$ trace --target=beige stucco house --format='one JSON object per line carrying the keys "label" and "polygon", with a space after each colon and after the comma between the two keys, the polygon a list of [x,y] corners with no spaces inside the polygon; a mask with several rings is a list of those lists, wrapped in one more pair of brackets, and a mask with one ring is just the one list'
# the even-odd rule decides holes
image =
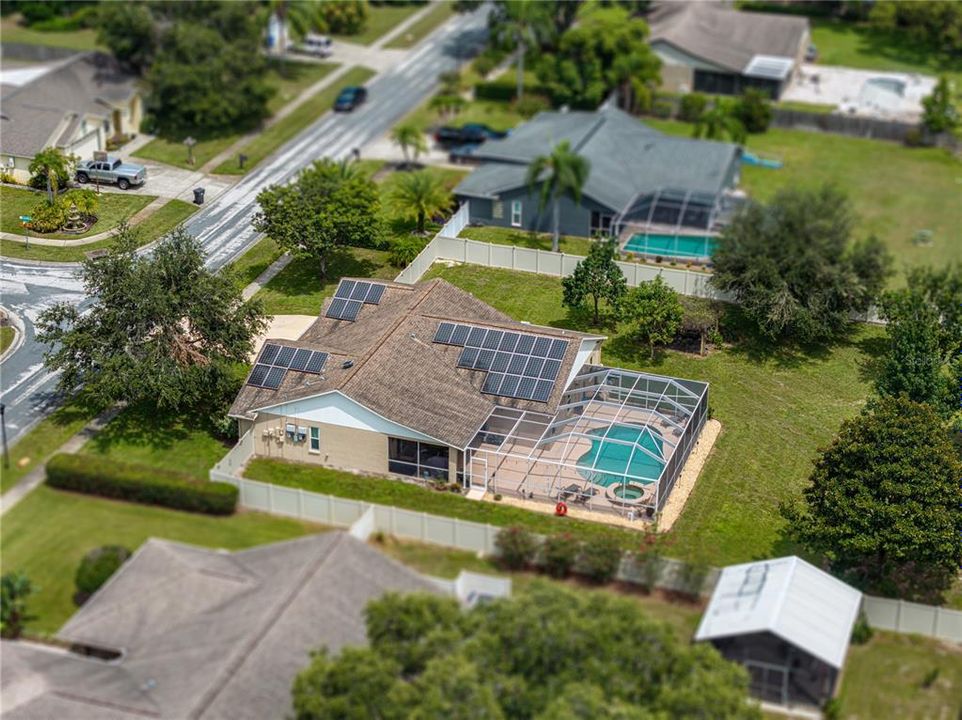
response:
{"label": "beige stucco house", "polygon": [[82,159],[90,159],[94,151],[106,150],[108,140],[138,133],[143,114],[143,102],[137,79],[121,70],[111,55],[90,51],[47,65],[3,70],[0,75],[0,169],[22,182],[29,180],[28,166],[35,154],[46,147],[55,146]]}
{"label": "beige stucco house", "polygon": [[707,417],[707,384],[601,366],[602,336],[518,322],[441,278],[415,284],[343,279],[315,322],[296,340],[266,339],[231,410],[255,456],[321,465],[372,475],[394,475],[461,484],[467,488],[552,501],[562,495],[596,510],[640,514],[661,509]]}

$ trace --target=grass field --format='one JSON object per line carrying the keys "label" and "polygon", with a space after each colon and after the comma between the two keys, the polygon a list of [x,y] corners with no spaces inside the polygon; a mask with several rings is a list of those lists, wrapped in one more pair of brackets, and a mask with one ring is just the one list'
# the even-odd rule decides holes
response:
{"label": "grass field", "polygon": [[282,255],[283,251],[272,238],[263,238],[229,266],[226,271],[233,274],[238,287],[242,289],[252,282],[277,259]]}
{"label": "grass field", "polygon": [[[97,213],[98,220],[87,232],[76,234],[53,233],[41,234],[29,231],[31,237],[40,237],[54,239],[79,239],[114,229],[123,219],[128,219],[156,199],[157,196],[128,194],[116,192],[105,192],[100,195],[100,201]],[[19,217],[23,215],[31,215],[34,207],[45,199],[45,194],[28,190],[2,186],[0,190],[0,231],[23,235],[23,230]]]}
{"label": "grass field", "polygon": [[446,0],[441,0],[434,3],[432,8],[423,16],[398,36],[384,46],[389,49],[398,48],[403,49],[412,47],[417,44],[454,14],[454,3]]}
{"label": "grass field", "polygon": [[269,102],[268,107],[271,113],[275,114],[285,106],[299,97],[303,92],[339,67],[336,63],[319,63],[290,61],[278,67],[273,62],[267,80],[276,88],[276,92]]}
{"label": "grass field", "polygon": [[[783,523],[777,508],[782,501],[797,497],[806,483],[817,448],[830,442],[842,420],[856,413],[868,395],[872,364],[882,350],[882,330],[862,325],[853,327],[851,337],[832,346],[805,350],[784,346],[776,347],[752,337],[703,358],[669,351],[652,364],[643,349],[607,327],[602,359],[605,364],[710,382],[709,404],[715,416],[724,429],[683,513],[671,532],[673,556],[721,565],[781,554],[791,549],[779,538]],[[562,306],[560,280],[552,277],[465,265],[448,268],[436,265],[428,275],[443,277],[519,320],[558,327],[580,327]]]}
{"label": "grass field", "polygon": [[12,344],[16,336],[16,330],[11,326],[0,326],[0,355],[2,355]]}
{"label": "grass field", "polygon": [[264,130],[238,151],[248,156],[248,161],[242,170],[236,156],[228,159],[215,168],[213,172],[219,174],[243,175],[293,137],[331,110],[334,100],[344,87],[352,85],[363,85],[374,75],[374,71],[361,67],[353,67],[338,80],[300,105],[288,115]]}
{"label": "grass field", "polygon": [[104,49],[97,44],[97,32],[93,29],[84,29],[66,32],[41,32],[18,25],[16,17],[4,17],[0,24],[0,34],[4,43],[17,43],[58,47],[81,51]]}
{"label": "grass field", "polygon": [[348,42],[363,45],[369,45],[423,7],[415,4],[382,4],[374,5],[367,3],[367,19],[363,30],[355,35],[333,35],[334,38]]}
{"label": "grass field", "polygon": [[962,715],[962,648],[916,636],[877,632],[866,645],[852,645],[841,683],[841,717],[858,719],[885,718],[954,719]]}
{"label": "grass field", "polygon": [[[933,148],[909,148],[896,143],[805,131],[771,129],[765,134],[749,136],[748,148],[765,156],[775,157],[786,163],[782,169],[775,170],[743,165],[741,186],[753,197],[765,201],[781,188],[810,186],[833,181],[848,194],[860,219],[856,227],[857,238],[874,234],[884,241],[896,258],[896,268],[900,271],[907,265],[940,265],[962,260],[962,218],[958,200],[962,187],[962,163],[945,151]],[[647,124],[672,134],[691,136],[691,126],[682,122],[646,119]],[[912,238],[919,229],[932,229],[935,242],[927,247],[913,245]]]}
{"label": "grass field", "polygon": [[264,482],[360,500],[500,526],[523,525],[534,532],[545,533],[568,531],[582,538],[596,537],[602,535],[618,537],[628,548],[638,542],[639,535],[633,531],[619,527],[538,513],[494,502],[481,502],[470,500],[458,494],[439,491],[395,480],[362,476],[323,467],[255,457],[248,465],[244,473],[246,477]]}
{"label": "grass field", "polygon": [[188,152],[186,146],[181,142],[177,142],[156,138],[135,152],[132,157],[136,159],[149,160],[190,170],[196,170],[225,150],[240,138],[240,134],[232,134],[223,137],[197,142],[193,149],[194,165],[188,164]]}
{"label": "grass field", "polygon": [[0,557],[5,571],[26,571],[36,590],[29,602],[30,612],[38,617],[27,626],[31,633],[54,633],[76,609],[73,602],[74,574],[84,554],[90,550],[106,544],[120,544],[134,551],[147,538],[156,537],[215,548],[238,549],[292,538],[324,529],[298,521],[245,512],[229,517],[215,517],[114,501],[58,491],[42,485],[4,515],[0,539]]}
{"label": "grass field", "polygon": [[[49,246],[32,243],[28,247],[22,242],[0,239],[0,255],[10,257],[52,262],[78,262],[84,260],[89,252],[109,247],[114,239],[108,238],[87,244],[70,247]],[[135,226],[141,231],[140,239],[142,244],[147,244],[166,234],[185,221],[200,208],[192,204],[174,198]]]}
{"label": "grass field", "polygon": [[207,480],[209,469],[224,456],[233,444],[220,441],[213,434],[203,418],[199,419],[162,414],[153,409],[133,407],[123,411],[81,449],[82,454],[96,455],[121,462],[128,462],[146,465],[160,469],[186,472],[201,480]]}
{"label": "grass field", "polygon": [[[466,238],[477,241],[503,245],[513,245],[526,248],[550,251],[552,247],[552,235],[547,233],[538,233],[502,227],[482,227],[468,226],[461,231],[460,237]],[[582,237],[562,235],[559,240],[559,250],[563,253],[582,256],[587,255],[592,243],[591,239]]]}

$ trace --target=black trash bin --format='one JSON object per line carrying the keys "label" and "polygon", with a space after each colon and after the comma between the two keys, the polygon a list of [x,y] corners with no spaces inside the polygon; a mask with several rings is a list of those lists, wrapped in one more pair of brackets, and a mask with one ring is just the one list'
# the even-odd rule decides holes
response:
{"label": "black trash bin", "polygon": [[204,201],[205,189],[203,188],[196,188],[193,190],[194,198],[194,203],[198,205],[202,205]]}

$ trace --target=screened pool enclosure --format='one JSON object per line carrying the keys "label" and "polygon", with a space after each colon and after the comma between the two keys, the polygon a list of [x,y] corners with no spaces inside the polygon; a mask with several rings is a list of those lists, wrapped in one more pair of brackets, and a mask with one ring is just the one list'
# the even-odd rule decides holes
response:
{"label": "screened pool enclosure", "polygon": [[469,485],[492,493],[555,502],[562,499],[571,506],[623,515],[631,519],[650,517],[662,509],[707,419],[708,384],[607,367],[588,366],[569,384],[555,415],[500,406],[494,409],[466,451],[465,464]]}

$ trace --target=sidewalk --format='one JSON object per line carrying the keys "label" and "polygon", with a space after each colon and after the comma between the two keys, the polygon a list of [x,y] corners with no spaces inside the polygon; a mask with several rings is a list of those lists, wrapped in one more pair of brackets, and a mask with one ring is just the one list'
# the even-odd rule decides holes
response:
{"label": "sidewalk", "polygon": [[[112,236],[116,228],[78,239],[59,239],[38,237],[33,235],[29,236],[29,243],[34,245],[64,247],[72,247],[94,243]],[[170,198],[164,197],[158,197],[127,220],[131,226],[141,222],[154,213],[169,202]],[[24,235],[5,232],[0,232],[0,238],[25,244]]]}
{"label": "sidewalk", "polygon": [[288,253],[284,253],[259,275],[256,279],[243,289],[242,293],[242,297],[245,301],[251,298],[265,285],[278,274],[292,261],[293,257]]}
{"label": "sidewalk", "polygon": [[[17,484],[0,497],[0,517],[18,503],[45,480],[46,475],[44,462],[25,475]],[[117,406],[102,413],[68,440],[51,454],[63,453],[74,454],[78,452],[90,438],[97,434],[104,426],[118,414],[122,408]]]}

